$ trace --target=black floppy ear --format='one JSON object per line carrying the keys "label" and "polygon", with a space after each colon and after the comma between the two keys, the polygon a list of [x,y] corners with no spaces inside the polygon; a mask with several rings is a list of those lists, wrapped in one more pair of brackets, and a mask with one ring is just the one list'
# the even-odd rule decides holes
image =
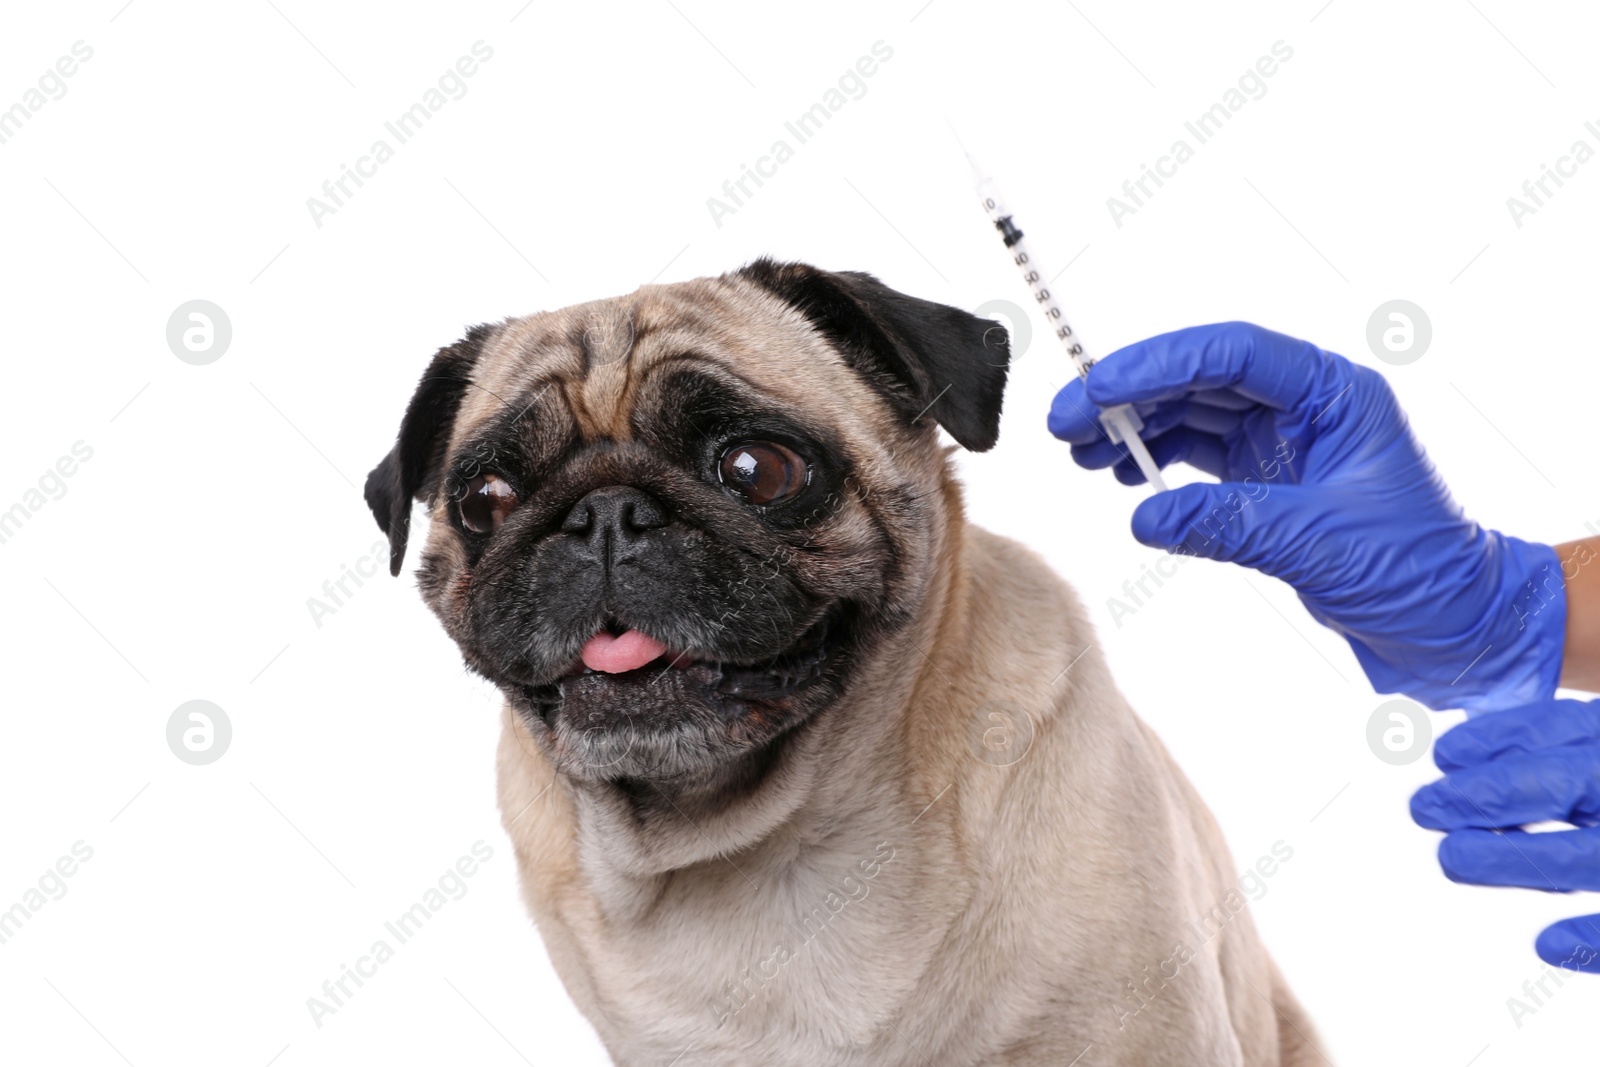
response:
{"label": "black floppy ear", "polygon": [[481,325],[470,329],[465,339],[441,350],[433,358],[405,412],[395,446],[367,476],[363,496],[390,543],[390,574],[399,575],[406,549],[413,499],[431,499],[437,487],[437,473],[460,402],[471,379],[472,369],[493,327]]}
{"label": "black floppy ear", "polygon": [[734,273],[757,284],[798,308],[865,378],[911,420],[929,412],[965,449],[984,452],[996,443],[1009,358],[1009,337],[1000,323],[893,290],[868,273],[829,272],[801,263],[780,263],[763,257]]}

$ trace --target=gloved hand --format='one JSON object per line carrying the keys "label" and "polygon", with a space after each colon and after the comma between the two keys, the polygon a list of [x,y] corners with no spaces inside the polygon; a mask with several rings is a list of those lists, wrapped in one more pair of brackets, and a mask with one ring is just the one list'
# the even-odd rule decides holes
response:
{"label": "gloved hand", "polygon": [[[1418,790],[1411,802],[1412,818],[1425,828],[1448,831],[1439,848],[1439,861],[1447,876],[1456,882],[1562,891],[1600,891],[1600,702],[1552,700],[1470,720],[1443,734],[1435,744],[1435,761],[1447,776]],[[1549,964],[1600,974],[1600,914],[1560,921],[1545,930],[1536,941],[1536,952]],[[1531,833],[1515,828],[1546,820],[1572,823],[1576,829]]]}
{"label": "gloved hand", "polygon": [[1315,346],[1243,322],[1190,328],[1145,340],[1111,354],[1058,392],[1048,419],[1052,434],[1072,443],[1074,460],[1088,468],[1114,467],[1120,482],[1137,485],[1144,480],[1124,450],[1108,441],[1096,419],[1096,406],[1132,402],[1146,424],[1142,436],[1160,466],[1183,460],[1224,481],[1184,486],[1143,500],[1133,515],[1133,536],[1145,544],[1246,565],[1290,583],[1315,618],[1347,638],[1375,690],[1404,693],[1432,707],[1497,710],[1552,696],[1560,672],[1567,610],[1560,564],[1554,548],[1489,531],[1466,518],[1427,459],[1383,377]]}

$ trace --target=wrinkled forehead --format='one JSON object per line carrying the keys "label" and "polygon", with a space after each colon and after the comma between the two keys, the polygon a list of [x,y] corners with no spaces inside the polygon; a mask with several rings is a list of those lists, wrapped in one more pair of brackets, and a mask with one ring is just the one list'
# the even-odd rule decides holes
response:
{"label": "wrinkled forehead", "polygon": [[631,416],[642,394],[668,374],[680,372],[704,376],[732,395],[762,394],[777,405],[815,413],[844,431],[852,413],[873,408],[868,389],[796,309],[754,285],[717,279],[647,287],[627,296],[590,302],[509,321],[487,343],[457,420],[457,432],[505,420],[508,412],[535,411],[554,401],[570,415],[572,431],[582,440],[629,440]]}

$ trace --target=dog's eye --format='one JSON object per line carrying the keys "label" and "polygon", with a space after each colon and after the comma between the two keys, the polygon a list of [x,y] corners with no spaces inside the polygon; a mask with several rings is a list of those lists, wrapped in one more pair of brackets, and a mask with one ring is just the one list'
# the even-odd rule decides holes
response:
{"label": "dog's eye", "polygon": [[520,501],[505,480],[493,474],[484,474],[473,478],[467,485],[466,491],[460,502],[460,511],[463,523],[470,531],[479,534],[487,534],[498,528]]}
{"label": "dog's eye", "polygon": [[744,442],[730,447],[724,451],[718,468],[723,483],[738,492],[752,504],[767,505],[780,503],[799,493],[809,481],[810,470],[804,459],[790,449],[775,442]]}

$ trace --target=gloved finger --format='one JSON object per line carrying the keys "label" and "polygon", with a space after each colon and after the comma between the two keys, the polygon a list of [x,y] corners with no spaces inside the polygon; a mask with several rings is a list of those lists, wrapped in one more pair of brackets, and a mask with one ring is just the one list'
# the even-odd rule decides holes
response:
{"label": "gloved finger", "polygon": [[1083,377],[1074,377],[1058,391],[1053,400],[1047,420],[1048,431],[1057,438],[1076,445],[1089,444],[1106,438],[1099,421],[1099,409],[1086,398]]}
{"label": "gloved finger", "polygon": [[[1100,469],[1115,462],[1116,457],[1125,453],[1111,442],[1100,420],[1100,409],[1091,404],[1083,394],[1083,379],[1075,378],[1058,391],[1047,420],[1047,426],[1052,435],[1080,447],[1099,447],[1099,451],[1087,453],[1074,452],[1075,461],[1089,469]],[[1207,402],[1195,399],[1170,402],[1136,404],[1135,408],[1144,426],[1140,433],[1146,441],[1178,425],[1187,425],[1216,435],[1235,432],[1241,424],[1240,407]],[[1223,397],[1222,393],[1214,391],[1207,395],[1213,400]],[[1235,397],[1245,407],[1259,406]]]}
{"label": "gloved finger", "polygon": [[1440,843],[1438,858],[1444,873],[1453,881],[1471,884],[1528,888],[1554,892],[1600,890],[1600,829],[1579,829],[1539,833],[1516,830],[1495,831],[1465,828],[1446,835]]}
{"label": "gloved finger", "polygon": [[[1158,467],[1165,468],[1175,463],[1186,462],[1212,476],[1225,477],[1228,467],[1227,448],[1218,437],[1181,426],[1147,440],[1146,445]],[[1124,485],[1134,486],[1145,484],[1147,480],[1131,456],[1124,450],[1113,468],[1117,480]]]}
{"label": "gloved finger", "polygon": [[1149,404],[1135,405],[1143,425],[1139,435],[1145,442],[1176,427],[1184,426],[1217,436],[1225,436],[1239,430],[1244,419],[1240,412],[1227,410],[1189,399]]}
{"label": "gloved finger", "polygon": [[1236,432],[1243,422],[1240,409],[1230,409],[1202,401],[1198,398],[1192,398],[1181,407],[1180,424],[1212,435],[1223,436]]}
{"label": "gloved finger", "polygon": [[1600,974],[1600,914],[1562,920],[1545,929],[1537,938],[1535,948],[1540,958],[1552,966],[1589,973]]}
{"label": "gloved finger", "polygon": [[1247,398],[1230,389],[1202,389],[1191,394],[1193,400],[1224,410],[1239,411],[1258,406],[1258,402]]}
{"label": "gloved finger", "polygon": [[[1169,405],[1144,419],[1144,429],[1139,430],[1139,438],[1155,456],[1155,442],[1178,429],[1207,436],[1226,457],[1227,448],[1219,434],[1189,426],[1186,415],[1179,405]],[[1097,442],[1072,446],[1072,461],[1088,470],[1101,470],[1128,456],[1127,447],[1114,442],[1107,436]],[[1227,469],[1226,465],[1219,467],[1214,464],[1207,473],[1221,476]]]}
{"label": "gloved finger", "polygon": [[1148,497],[1138,505],[1132,517],[1132,534],[1143,544],[1248,566],[1275,577],[1299,565],[1301,554],[1298,549],[1306,543],[1302,530],[1304,508],[1295,506],[1304,499],[1302,487],[1290,485],[1270,486],[1260,482],[1249,484],[1222,482],[1214,484],[1192,484]]}
{"label": "gloved finger", "polygon": [[[1177,428],[1189,428],[1207,435],[1225,452],[1219,433],[1201,426],[1190,427],[1191,420],[1213,425],[1236,425],[1236,416],[1206,408],[1206,413],[1196,415],[1182,403],[1163,406],[1143,419],[1144,426],[1139,435],[1154,455],[1154,441]],[[1074,461],[1086,469],[1104,469],[1115,464],[1128,456],[1128,449],[1104,436],[1089,444],[1074,444],[1071,450]],[[1206,472],[1223,478],[1227,469],[1226,464],[1218,465],[1213,464]]]}
{"label": "gloved finger", "polygon": [[1311,396],[1339,392],[1342,387],[1328,388],[1338,373],[1337,359],[1311,344],[1241,321],[1185,329],[1143,340],[1119,350],[1096,363],[1087,376],[1084,395],[1097,405],[1178,398],[1200,390],[1229,389],[1241,396],[1283,410],[1295,410]]}
{"label": "gloved finger", "polygon": [[1487,763],[1457,771],[1416,791],[1411,800],[1411,814],[1418,824],[1430,829],[1449,830],[1471,827],[1488,829],[1521,826],[1550,819],[1589,825],[1600,815],[1600,743],[1510,754]]}
{"label": "gloved finger", "polygon": [[1468,720],[1443,734],[1436,743],[1434,754],[1436,764],[1447,773],[1482,764],[1509,753],[1526,752],[1588,742],[1600,737],[1600,702],[1561,699],[1541,702]]}

